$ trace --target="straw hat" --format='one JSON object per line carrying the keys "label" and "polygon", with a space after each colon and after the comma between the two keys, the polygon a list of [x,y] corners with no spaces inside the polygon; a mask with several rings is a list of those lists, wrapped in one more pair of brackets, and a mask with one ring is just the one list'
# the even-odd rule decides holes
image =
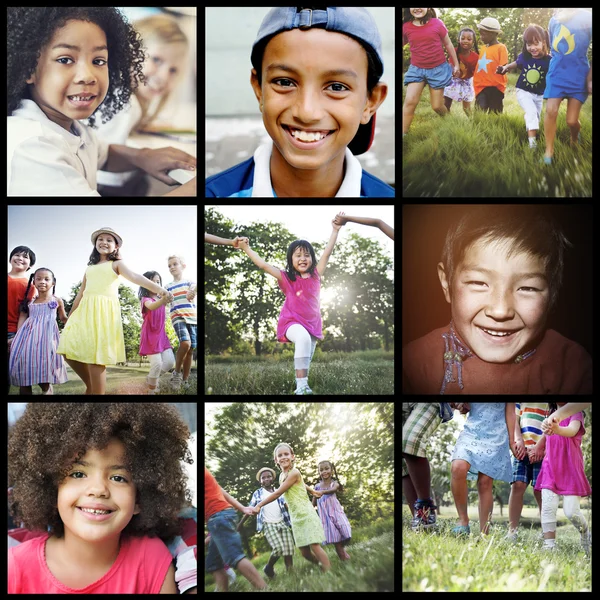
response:
{"label": "straw hat", "polygon": [[492,17],[486,17],[476,26],[479,28],[488,31],[492,32],[501,33],[500,25],[498,20]]}
{"label": "straw hat", "polygon": [[105,227],[107,228],[102,228],[93,232],[91,236],[91,242],[95,245],[97,237],[102,233],[107,233],[111,235],[116,239],[120,248],[123,244],[122,239],[111,227]]}
{"label": "straw hat", "polygon": [[262,467],[257,473],[256,476],[256,480],[260,482],[260,476],[262,472],[266,471],[270,471],[274,479],[276,478],[276,474],[274,470],[270,468],[266,467]]}

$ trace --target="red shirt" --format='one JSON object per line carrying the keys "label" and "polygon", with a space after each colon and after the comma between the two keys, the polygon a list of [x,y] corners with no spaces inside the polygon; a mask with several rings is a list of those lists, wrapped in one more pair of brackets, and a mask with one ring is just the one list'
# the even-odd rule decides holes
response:
{"label": "red shirt", "polygon": [[[592,394],[592,359],[583,347],[553,330],[548,329],[535,353],[520,363],[489,363],[476,356],[466,358],[462,364],[462,377],[464,387],[461,391],[458,383],[457,368],[452,368],[456,382],[447,384],[444,394]],[[445,344],[441,334],[449,331],[449,326],[435,330],[407,345],[402,351],[403,393],[440,395],[445,369],[444,358]]]}
{"label": "red shirt", "polygon": [[424,26],[417,26],[410,22],[404,23],[402,29],[402,39],[403,47],[407,42],[410,46],[411,60],[411,64],[417,67],[427,69],[437,67],[446,61],[442,40],[447,35],[448,31],[444,24],[440,19],[432,18]]}
{"label": "red shirt", "polygon": [[73,589],[57,580],[48,567],[45,557],[45,543],[49,536],[45,534],[34,538],[8,550],[8,594],[155,594],[159,593],[172,560],[172,556],[164,542],[158,538],[122,536],[120,550],[116,560],[108,572],[97,581],[83,588]]}
{"label": "red shirt", "polygon": [[213,475],[212,475],[205,466],[205,521],[207,522],[212,515],[227,509],[234,508],[225,500],[220,487]]}

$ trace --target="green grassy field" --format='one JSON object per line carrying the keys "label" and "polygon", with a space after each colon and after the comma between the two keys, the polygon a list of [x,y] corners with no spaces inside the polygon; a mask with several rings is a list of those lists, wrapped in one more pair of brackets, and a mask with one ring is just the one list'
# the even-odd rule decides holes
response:
{"label": "green grassy field", "polygon": [[[150,368],[145,364],[144,367],[133,367],[107,366],[106,394],[127,395],[138,395],[145,394],[146,386],[146,377]],[[67,365],[68,382],[60,385],[53,385],[53,395],[84,395],[86,387],[77,374]],[[161,395],[197,395],[197,379],[195,367],[189,377],[190,387],[185,391],[182,386],[179,391],[174,391],[168,386],[171,376],[168,372],[160,378]],[[19,388],[11,385],[9,395],[19,395]],[[41,388],[35,384],[32,388],[33,395],[41,395]]]}
{"label": "green grassy field", "polygon": [[[571,148],[569,129],[566,124],[566,100],[562,102],[558,116],[553,165],[548,167],[542,163],[545,148],[543,119],[545,115],[545,100],[542,111],[537,149],[529,150],[523,111],[517,101],[515,90],[517,74],[511,73],[504,100],[504,112],[500,114],[488,114],[474,110],[475,102],[471,103],[474,117],[467,118],[460,103],[453,102],[450,116],[442,118],[433,111],[430,104],[429,87],[425,87],[408,133],[403,140],[403,197],[592,197],[592,95],[583,105],[580,115],[582,141],[579,147]],[[403,103],[407,88],[403,86]]]}
{"label": "green grassy field", "polygon": [[[293,569],[287,572],[282,557],[277,562],[274,568],[276,576],[271,580],[267,579],[262,570],[269,560],[270,552],[263,552],[250,560],[268,584],[267,591],[284,593],[289,592],[394,592],[394,524],[393,519],[388,519],[370,527],[352,528],[352,543],[345,547],[351,557],[349,561],[341,562],[332,546],[324,547],[333,568],[327,573],[323,573],[319,566],[308,562],[296,548],[293,557]],[[229,592],[249,592],[254,590],[247,580],[236,571],[237,580],[229,586]],[[215,588],[213,576],[205,573],[205,592],[213,592]]]}
{"label": "green grassy field", "polygon": [[[333,352],[316,354],[310,366],[308,382],[315,395],[389,395],[394,393],[394,352],[366,351],[351,353]],[[205,357],[205,387],[204,391],[206,395],[292,395],[296,388],[293,355],[282,357],[274,356],[252,357]]]}
{"label": "green grassy field", "polygon": [[[559,509],[556,537],[557,549],[553,552],[543,551],[540,536],[539,515],[537,509],[525,507],[520,525],[518,542],[514,544],[506,540],[508,507],[504,507],[504,517],[494,513],[489,535],[483,540],[479,534],[479,521],[470,520],[471,534],[468,538],[456,538],[449,532],[457,523],[455,511],[449,508],[444,508],[445,515],[438,516],[439,525],[435,532],[412,532],[410,528],[410,512],[407,506],[403,506],[402,519],[402,591],[454,591],[458,592],[497,591],[503,592],[528,591],[591,592],[591,557],[587,557],[581,548],[580,534]],[[469,519],[478,519],[477,507],[469,507]],[[591,524],[591,511],[582,510],[590,528]]]}

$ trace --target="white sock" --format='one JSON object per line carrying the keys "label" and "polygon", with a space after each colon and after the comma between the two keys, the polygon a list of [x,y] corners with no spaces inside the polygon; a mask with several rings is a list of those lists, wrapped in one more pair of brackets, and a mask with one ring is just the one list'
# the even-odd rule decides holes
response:
{"label": "white sock", "polygon": [[530,137],[528,138],[529,142],[529,147],[537,147],[536,138],[534,137]]}
{"label": "white sock", "polygon": [[308,386],[308,377],[300,378],[296,377],[297,389],[298,390]]}
{"label": "white sock", "polygon": [[554,548],[555,546],[555,539],[544,539],[544,547],[549,548]]}

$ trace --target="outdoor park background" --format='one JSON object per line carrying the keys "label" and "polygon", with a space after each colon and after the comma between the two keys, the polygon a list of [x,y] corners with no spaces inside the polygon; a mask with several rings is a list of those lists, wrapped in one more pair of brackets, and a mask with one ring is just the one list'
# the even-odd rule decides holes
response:
{"label": "outdoor park background", "polygon": [[[182,255],[187,263],[182,276],[197,282],[197,206],[161,206],[121,205],[117,206],[37,205],[8,205],[8,240],[7,263],[10,272],[9,256],[13,248],[23,245],[29,247],[36,255],[36,263],[27,273],[27,277],[43,266],[51,269],[56,279],[55,295],[62,298],[68,315],[81,285],[93,246],[90,234],[103,227],[110,227],[122,237],[123,243],[120,253],[126,265],[138,275],[153,269],[161,275],[163,285],[174,280],[167,267],[169,255]],[[119,294],[127,363],[114,366],[107,366],[106,394],[140,394],[145,388],[145,380],[149,370],[148,360],[139,356],[139,348],[142,319],[137,285],[120,276],[119,281]],[[53,395],[72,395],[85,394],[85,384],[67,364],[69,382],[53,386]],[[182,388],[178,394],[197,394],[196,355],[187,393]],[[166,329],[172,348],[176,353],[179,343],[167,312]],[[34,396],[41,394],[41,388],[35,384],[32,388]],[[19,388],[12,385],[9,394],[19,394]],[[58,330],[63,331],[64,324],[57,318]],[[161,385],[171,377],[166,373],[161,379]]]}
{"label": "outdoor park background", "polygon": [[[222,488],[243,505],[248,507],[253,493],[261,485],[256,480],[256,472],[263,467],[271,467],[279,474],[273,460],[273,452],[278,442],[290,443],[296,457],[295,465],[300,471],[306,484],[310,486],[317,482],[319,460],[329,460],[334,463],[345,492],[337,495],[352,526],[352,542],[345,548],[352,558],[348,561],[341,562],[332,546],[324,546],[333,568],[327,575],[322,574],[319,566],[310,563],[296,550],[293,556],[293,571],[287,575],[283,559],[279,559],[275,566],[276,578],[268,581],[269,591],[284,593],[299,591],[394,592],[394,478],[394,403],[325,403],[307,402],[263,403],[255,402],[219,403],[205,402],[205,464]],[[256,534],[256,519],[250,516],[243,526],[241,532],[244,551],[261,575],[272,551],[262,534]],[[247,580],[236,571],[237,579],[228,591],[245,592],[254,590]],[[205,593],[214,591],[214,576],[205,573]],[[243,515],[237,512],[239,522]]]}
{"label": "outdoor park background", "polygon": [[[316,394],[394,394],[394,242],[377,228],[349,223],[340,229],[322,281],[321,300],[324,339],[318,342],[309,373],[309,385]],[[205,394],[292,394],[295,388],[294,345],[277,342],[276,333],[278,317],[285,299],[276,279],[258,268],[245,253],[232,247],[205,243]],[[349,215],[379,218],[394,227],[394,206],[312,206],[300,204],[296,206],[205,206],[206,233],[229,239],[239,236],[250,237],[250,247],[269,263],[279,268],[285,268],[287,247],[295,239],[305,239],[312,244],[318,261],[330,237],[333,219],[340,210]]]}
{"label": "outdoor park background", "polygon": [[[458,539],[449,532],[459,521],[451,489],[450,457],[459,433],[467,418],[455,410],[453,420],[441,424],[432,437],[428,447],[431,476],[432,497],[439,510],[437,518],[439,525],[436,532],[411,532],[411,514],[403,494],[402,501],[402,573],[403,591],[499,591],[504,592],[527,591],[551,591],[572,592],[591,591],[591,558],[586,557],[581,547],[580,535],[564,514],[562,496],[557,514],[556,551],[548,554],[542,548],[540,515],[530,484],[527,488],[524,498],[524,506],[519,525],[518,541],[515,545],[504,540],[508,530],[508,503],[511,484],[494,480],[493,489],[494,499],[492,523],[487,540],[479,539],[478,495],[476,482],[467,481],[469,489],[469,512],[471,535],[468,539]],[[581,441],[586,475],[592,487],[592,407],[585,410],[585,435]],[[581,500],[581,511],[592,530],[592,496]]]}
{"label": "outdoor park background", "polygon": [[[581,143],[579,148],[571,149],[569,143],[570,133],[566,123],[566,100],[562,101],[557,120],[553,165],[549,168],[541,163],[545,150],[544,121],[546,100],[542,109],[537,149],[529,150],[523,112],[516,98],[515,87],[520,70],[509,71],[502,115],[475,111],[475,100],[471,104],[474,118],[468,119],[460,103],[453,102],[450,115],[442,119],[431,108],[429,86],[425,86],[408,133],[402,142],[403,197],[592,197],[592,95],[588,97],[580,112]],[[503,32],[497,40],[507,46],[509,62],[513,62],[522,50],[522,33],[531,22],[546,29],[555,8],[435,8],[437,15],[444,23],[454,47],[458,44],[458,32],[465,26],[475,31],[480,49],[481,41],[476,25],[485,17],[495,17],[500,23]],[[411,63],[408,43],[403,49],[403,75]],[[592,62],[592,44],[589,45],[588,60]],[[402,84],[402,104],[406,95],[406,87]]]}

